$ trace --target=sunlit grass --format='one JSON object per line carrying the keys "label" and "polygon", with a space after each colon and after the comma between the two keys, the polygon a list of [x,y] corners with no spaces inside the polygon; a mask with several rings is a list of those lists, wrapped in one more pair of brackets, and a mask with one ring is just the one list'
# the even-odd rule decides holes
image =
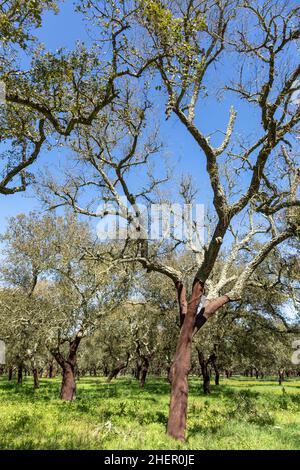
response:
{"label": "sunlit grass", "polygon": [[120,378],[108,385],[103,378],[82,378],[79,382],[76,402],[65,403],[58,400],[60,379],[43,379],[39,390],[34,391],[31,379],[27,379],[21,387],[3,378],[0,379],[0,420],[1,424],[0,449],[181,449],[300,449],[300,381],[290,380],[285,382],[283,387],[278,386],[275,380],[247,379],[235,377],[231,379],[222,380],[219,387],[212,386],[212,394],[208,397],[202,394],[199,378],[190,379],[190,392],[187,443],[180,444],[167,437],[165,431],[168,413],[169,393],[169,385],[165,379],[150,378],[142,391],[134,379],[128,378]]}

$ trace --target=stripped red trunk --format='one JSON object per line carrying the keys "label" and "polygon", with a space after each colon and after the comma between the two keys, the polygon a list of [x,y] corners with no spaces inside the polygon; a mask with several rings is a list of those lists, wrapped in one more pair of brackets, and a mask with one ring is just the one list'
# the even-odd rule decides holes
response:
{"label": "stripped red trunk", "polygon": [[69,401],[73,401],[76,397],[76,388],[75,373],[75,369],[77,358],[77,350],[79,346],[81,340],[81,336],[76,336],[74,340],[70,342],[69,352],[66,359],[60,352],[59,349],[53,350],[51,352],[53,356],[56,360],[62,369],[62,382],[60,396],[61,400]]}
{"label": "stripped red trunk", "polygon": [[187,413],[188,391],[188,374],[190,369],[191,349],[192,339],[195,321],[196,312],[203,292],[203,284],[198,281],[194,283],[191,300],[188,305],[186,314],[184,316],[176,350],[174,361],[171,368],[171,397],[167,430],[168,434],[178,440],[185,441],[186,417]]}
{"label": "stripped red trunk", "polygon": [[73,366],[67,362],[66,361],[62,369],[62,381],[60,397],[62,400],[69,401],[73,401],[76,397],[76,386],[74,370],[74,366]]}
{"label": "stripped red trunk", "polygon": [[223,296],[209,302],[200,318],[196,317],[197,309],[200,302],[204,287],[203,283],[196,279],[193,286],[191,299],[187,306],[184,286],[180,283],[176,284],[180,309],[180,318],[181,328],[174,359],[169,376],[171,383],[171,395],[167,431],[169,435],[180,441],[184,441],[185,437],[188,397],[188,375],[190,370],[191,356],[191,349],[193,334],[201,328],[205,322],[216,310],[229,301],[228,296]]}

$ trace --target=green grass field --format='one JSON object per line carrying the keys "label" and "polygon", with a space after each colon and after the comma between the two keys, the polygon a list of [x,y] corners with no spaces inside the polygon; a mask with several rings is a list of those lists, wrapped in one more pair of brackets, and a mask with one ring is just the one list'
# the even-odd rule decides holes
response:
{"label": "green grass field", "polygon": [[219,387],[212,386],[212,394],[208,397],[202,394],[199,378],[190,379],[190,391],[187,442],[181,445],[165,435],[169,396],[169,385],[164,379],[150,378],[146,384],[145,389],[141,390],[135,380],[127,378],[121,378],[110,384],[99,378],[82,378],[78,383],[77,400],[72,403],[65,403],[57,399],[59,393],[60,379],[42,379],[40,390],[34,391],[31,379],[27,379],[21,387],[0,377],[0,449],[172,449],[300,449],[300,381],[286,381],[283,388],[277,385],[276,381],[234,378],[229,380],[222,380]]}

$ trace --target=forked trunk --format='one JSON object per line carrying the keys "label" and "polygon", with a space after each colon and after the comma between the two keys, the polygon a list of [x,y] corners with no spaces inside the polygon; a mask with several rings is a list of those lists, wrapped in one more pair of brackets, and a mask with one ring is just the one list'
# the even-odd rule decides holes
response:
{"label": "forked trunk", "polygon": [[75,370],[77,358],[77,350],[79,346],[82,336],[76,336],[74,340],[70,342],[69,352],[67,358],[66,358],[60,353],[59,349],[52,350],[51,352],[58,363],[62,369],[62,381],[60,397],[62,400],[69,401],[73,401],[76,397],[76,391]]}
{"label": "forked trunk", "polygon": [[187,306],[186,302],[185,293],[185,289],[181,282],[176,283],[180,308],[180,318],[181,328],[173,364],[170,371],[169,378],[171,382],[171,392],[169,414],[167,429],[169,435],[180,441],[185,441],[185,436],[188,396],[188,378],[191,362],[191,349],[193,334],[197,332],[204,324],[208,318],[214,314],[220,307],[229,301],[229,297],[225,295],[210,301],[196,318],[197,311],[203,292],[204,284],[196,279],[193,285],[191,300]]}
{"label": "forked trunk", "polygon": [[107,382],[109,382],[115,378],[116,378],[119,373],[127,368],[130,356],[128,353],[127,356],[126,361],[120,361],[112,370],[109,374],[107,380]]}

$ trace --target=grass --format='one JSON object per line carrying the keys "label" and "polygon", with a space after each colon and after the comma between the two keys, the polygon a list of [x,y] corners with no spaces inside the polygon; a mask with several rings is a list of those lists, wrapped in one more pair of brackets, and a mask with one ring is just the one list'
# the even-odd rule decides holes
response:
{"label": "grass", "polygon": [[21,387],[0,377],[0,449],[165,449],[300,449],[300,381],[286,381],[283,387],[277,386],[276,381],[235,378],[221,381],[220,387],[212,386],[212,393],[209,397],[202,395],[199,378],[190,379],[190,390],[187,438],[186,444],[180,444],[165,435],[168,410],[169,394],[169,385],[164,379],[150,378],[146,384],[145,389],[141,390],[135,380],[128,378],[120,378],[108,385],[103,378],[83,378],[79,381],[76,402],[66,403],[57,399],[59,391],[59,379],[42,379],[40,390],[34,391],[31,379],[27,379]]}

